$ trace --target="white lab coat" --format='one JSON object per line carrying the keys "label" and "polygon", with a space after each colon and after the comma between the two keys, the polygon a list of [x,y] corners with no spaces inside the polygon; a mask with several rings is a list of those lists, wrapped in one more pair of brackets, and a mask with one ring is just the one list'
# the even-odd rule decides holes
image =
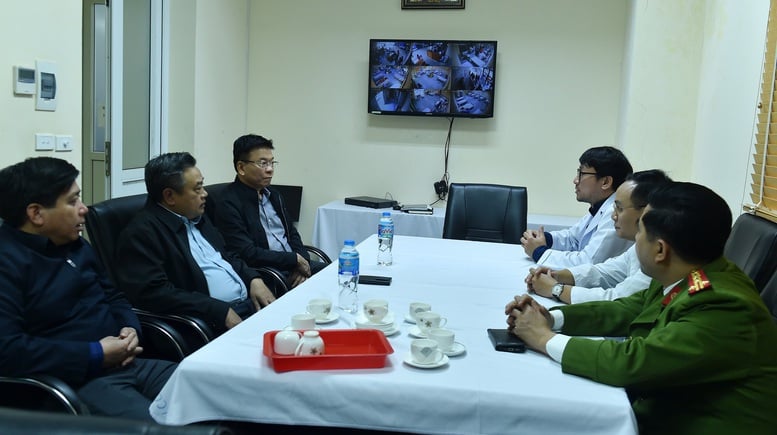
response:
{"label": "white lab coat", "polygon": [[649,287],[651,278],[642,272],[636,253],[634,244],[627,251],[616,257],[595,265],[587,264],[575,266],[568,269],[573,275],[575,282],[571,292],[571,303],[578,303],[592,301],[612,300],[627,296]]}
{"label": "white lab coat", "polygon": [[565,269],[582,264],[597,264],[619,255],[628,249],[634,242],[617,237],[611,217],[615,197],[614,193],[606,199],[595,215],[587,213],[573,226],[567,229],[551,232],[553,240],[551,249],[547,249],[536,264],[547,266],[553,269]]}

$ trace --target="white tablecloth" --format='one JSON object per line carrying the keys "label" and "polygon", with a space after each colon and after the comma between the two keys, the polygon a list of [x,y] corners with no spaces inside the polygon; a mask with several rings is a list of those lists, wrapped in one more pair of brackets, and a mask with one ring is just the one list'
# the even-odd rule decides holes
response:
{"label": "white tablecloth", "polygon": [[318,208],[313,229],[312,244],[327,253],[335,262],[345,239],[353,239],[357,244],[373,234],[377,234],[378,222],[384,211],[390,211],[395,225],[395,235],[441,238],[443,228],[445,212],[445,208],[433,208],[433,215],[424,215],[410,214],[390,209],[375,209],[345,204],[341,200],[328,203]]}
{"label": "white tablecloth", "polygon": [[[359,243],[371,235],[377,233],[378,222],[383,211],[390,211],[395,224],[395,234],[399,235],[440,238],[443,230],[445,214],[445,208],[433,208],[433,215],[415,215],[389,209],[375,209],[345,204],[342,200],[337,200],[318,207],[313,229],[312,244],[327,253],[331,259],[336,260],[345,239],[352,239]],[[527,219],[527,227],[533,229],[543,225],[546,231],[551,231],[563,229],[573,225],[579,219],[573,217],[533,214],[528,214]]]}
{"label": "white tablecloth", "polygon": [[[184,360],[151,407],[152,415],[161,423],[182,424],[207,420],[239,420],[281,424],[333,426],[439,434],[509,433],[598,434],[636,434],[636,423],[624,390],[562,373],[559,364],[537,353],[513,354],[493,351],[485,329],[505,326],[504,306],[513,296],[524,292],[523,278],[530,264],[520,246],[451,240],[396,236],[393,266],[377,266],[371,255],[378,250],[375,235],[358,246],[362,257],[361,273],[393,276],[392,286],[359,286],[360,300],[380,297],[388,300],[401,332],[388,338],[394,350],[383,369],[274,372],[262,352],[263,333],[288,326],[291,315],[305,310],[308,299],[322,297],[337,299],[336,265],[329,266],[302,285]],[[448,319],[447,327],[456,332],[456,340],[467,346],[467,353],[451,359],[448,365],[433,370],[417,369],[403,363],[412,339],[407,333],[412,325],[401,321],[412,301],[425,301]],[[353,317],[342,312],[339,320],[323,328],[351,328]]]}

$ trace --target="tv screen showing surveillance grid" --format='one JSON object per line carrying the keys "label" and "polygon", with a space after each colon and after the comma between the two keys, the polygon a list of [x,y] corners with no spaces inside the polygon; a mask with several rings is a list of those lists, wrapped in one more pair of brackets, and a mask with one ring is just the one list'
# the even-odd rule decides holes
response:
{"label": "tv screen showing surveillance grid", "polygon": [[370,43],[369,70],[369,93],[368,112],[374,114],[443,116],[448,117],[493,117],[493,111],[496,49],[497,41],[387,40],[371,39]]}

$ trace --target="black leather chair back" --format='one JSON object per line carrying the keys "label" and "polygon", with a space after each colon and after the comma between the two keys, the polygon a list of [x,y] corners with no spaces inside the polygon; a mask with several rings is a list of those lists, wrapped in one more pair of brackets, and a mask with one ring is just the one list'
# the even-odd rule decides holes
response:
{"label": "black leather chair back", "polygon": [[485,184],[474,184],[452,183],[449,190],[442,238],[491,242],[519,244],[527,225],[527,191],[525,187]]}
{"label": "black leather chair back", "polygon": [[223,183],[218,183],[205,186],[205,188],[208,194],[206,201],[205,212],[210,222],[216,225],[215,213],[216,207],[216,199],[221,197],[225,188],[232,182],[225,182]]}
{"label": "black leather chair back", "polygon": [[758,290],[762,291],[767,282],[777,268],[777,224],[766,219],[750,214],[741,214],[734,224],[724,249],[724,256],[741,268],[754,282]]}
{"label": "black leather chair back", "polygon": [[120,234],[135,216],[145,205],[147,194],[138,194],[130,196],[111,199],[90,206],[86,218],[86,227],[89,240],[97,252],[112,281],[118,283],[112,266],[116,258],[116,245]]}
{"label": "black leather chair back", "polygon": [[272,184],[271,187],[279,192],[284,200],[284,204],[288,213],[289,220],[290,218],[293,223],[299,222],[301,210],[302,193],[303,187],[299,186],[286,185]]}
{"label": "black leather chair back", "polygon": [[771,276],[771,278],[764,286],[761,292],[761,297],[771,314],[777,324],[777,271]]}
{"label": "black leather chair back", "polygon": [[205,425],[201,424],[184,426],[163,425],[151,422],[99,416],[77,416],[45,412],[20,410],[0,407],[0,433],[9,434],[20,434],[24,433],[56,435],[109,434],[121,434],[128,435],[133,434],[156,435],[225,435],[235,433],[227,427],[211,424]]}

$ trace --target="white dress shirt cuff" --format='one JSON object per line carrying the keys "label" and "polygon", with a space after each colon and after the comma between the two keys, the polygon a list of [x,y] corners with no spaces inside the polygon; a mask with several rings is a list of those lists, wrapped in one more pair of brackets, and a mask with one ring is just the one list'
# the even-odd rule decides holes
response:
{"label": "white dress shirt cuff", "polygon": [[568,342],[571,337],[559,333],[550,339],[546,344],[546,351],[549,356],[554,360],[559,363],[561,363],[563,354],[566,346]]}
{"label": "white dress shirt cuff", "polygon": [[562,310],[550,310],[549,312],[553,320],[553,324],[550,328],[554,331],[559,331],[563,328],[564,322],[564,318]]}
{"label": "white dress shirt cuff", "polygon": [[[546,343],[546,351],[552,359],[560,363],[566,345],[570,337],[561,334],[557,334]],[[563,327],[564,321],[563,311],[559,310],[551,310],[549,312],[553,320],[552,331],[559,331]]]}

